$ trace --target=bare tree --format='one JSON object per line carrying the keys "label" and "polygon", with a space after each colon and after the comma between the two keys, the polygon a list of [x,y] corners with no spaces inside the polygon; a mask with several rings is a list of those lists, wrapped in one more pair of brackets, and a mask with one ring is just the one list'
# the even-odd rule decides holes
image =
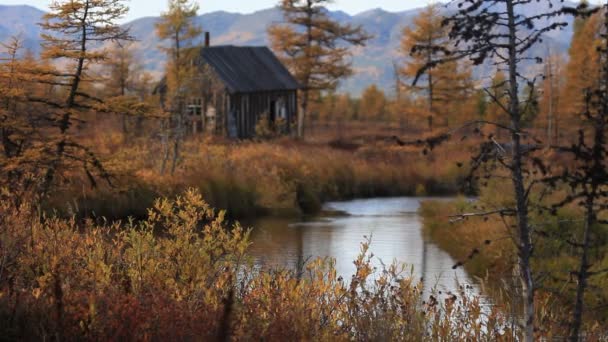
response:
{"label": "bare tree", "polygon": [[497,142],[491,137],[489,143],[484,145],[479,158],[474,159],[474,163],[480,163],[487,160],[489,155],[501,154],[496,159],[509,173],[514,195],[514,207],[501,209],[490,213],[475,213],[475,215],[485,215],[496,214],[504,216],[513,216],[515,221],[512,237],[517,250],[518,272],[522,288],[524,341],[534,341],[535,287],[531,261],[534,248],[532,236],[532,228],[529,221],[530,191],[532,185],[526,182],[526,161],[532,149],[524,143],[524,139],[531,137],[525,130],[523,120],[527,104],[520,100],[520,84],[525,83],[533,87],[536,79],[527,77],[521,67],[522,62],[528,60],[542,61],[530,54],[533,47],[542,42],[542,38],[545,33],[566,26],[566,22],[559,19],[565,12],[564,8],[554,8],[553,0],[535,1],[546,5],[546,10],[540,13],[530,14],[526,7],[532,0],[457,0],[449,3],[457,8],[455,14],[445,19],[443,24],[450,27],[449,39],[454,43],[454,47],[447,48],[443,46],[418,46],[417,49],[441,49],[446,57],[429,62],[419,71],[415,83],[428,69],[463,58],[469,58],[475,66],[490,62],[506,73],[507,103],[503,104],[497,99],[492,97],[492,92],[486,92],[494,102],[499,105],[509,119],[508,125],[492,122],[485,122],[509,133],[510,142],[506,144]]}

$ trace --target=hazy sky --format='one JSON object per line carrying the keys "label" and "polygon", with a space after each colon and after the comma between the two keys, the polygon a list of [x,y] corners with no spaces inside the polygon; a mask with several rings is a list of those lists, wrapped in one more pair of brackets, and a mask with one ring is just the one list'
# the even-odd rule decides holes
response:
{"label": "hazy sky", "polygon": [[[330,8],[342,10],[351,14],[355,14],[373,8],[381,7],[386,10],[393,11],[399,11],[422,6],[428,3],[430,0],[378,0],[374,1],[364,0],[336,0]],[[211,12],[221,10],[232,12],[250,13],[260,9],[268,8],[277,4],[278,0],[197,0],[201,8],[201,13]],[[129,0],[131,10],[128,19],[129,20],[146,16],[158,16],[166,7],[167,0]],[[41,9],[45,9],[50,0],[0,0],[0,5],[20,5],[25,4],[37,7]]]}

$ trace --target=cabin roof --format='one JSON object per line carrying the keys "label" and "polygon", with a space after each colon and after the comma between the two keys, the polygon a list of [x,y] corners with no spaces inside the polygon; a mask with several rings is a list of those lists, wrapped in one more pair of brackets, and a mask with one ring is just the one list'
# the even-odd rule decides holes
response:
{"label": "cabin roof", "polygon": [[296,90],[300,88],[298,83],[286,68],[270,50],[266,47],[213,46],[201,49],[201,56],[204,61],[214,69],[218,76],[224,83],[230,93],[247,93],[267,91]]}

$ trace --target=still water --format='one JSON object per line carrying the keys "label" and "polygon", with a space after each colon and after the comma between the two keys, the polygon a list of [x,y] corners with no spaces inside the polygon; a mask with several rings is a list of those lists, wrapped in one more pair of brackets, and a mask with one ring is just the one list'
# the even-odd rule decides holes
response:
{"label": "still water", "polygon": [[385,198],[331,203],[325,204],[325,210],[335,213],[299,222],[275,218],[265,218],[249,224],[254,227],[250,252],[258,265],[283,268],[294,269],[310,258],[323,257],[335,258],[338,274],[349,280],[356,270],[353,262],[359,253],[361,242],[371,236],[370,251],[375,255],[374,264],[378,266],[396,261],[408,265],[408,271],[413,266],[414,276],[425,278],[425,291],[435,287],[441,290],[454,290],[458,281],[462,285],[471,283],[471,278],[461,269],[455,270],[451,267],[457,262],[436,245],[423,239],[422,220],[417,211],[424,198]]}

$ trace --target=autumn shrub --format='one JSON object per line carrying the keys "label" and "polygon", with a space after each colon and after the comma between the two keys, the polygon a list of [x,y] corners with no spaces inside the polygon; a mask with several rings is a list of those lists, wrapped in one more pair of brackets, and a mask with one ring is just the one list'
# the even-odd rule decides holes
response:
{"label": "autumn shrub", "polygon": [[299,271],[261,268],[254,265],[247,255],[248,233],[238,225],[228,226],[224,221],[224,213],[213,210],[196,190],[190,190],[174,199],[158,199],[144,221],[100,224],[40,216],[28,204],[15,208],[4,202],[0,205],[0,243],[3,262],[0,266],[0,332],[5,340],[280,340],[359,341],[378,340],[426,341],[477,341],[516,340],[520,332],[509,325],[508,311],[468,291],[464,286],[451,294],[434,290],[431,295],[424,294],[422,284],[412,276],[405,265],[393,264],[377,268],[372,265],[373,254],[369,250],[370,241],[364,242],[355,263],[356,271],[348,280],[337,273],[332,259],[318,259],[307,264]]}
{"label": "autumn shrub", "polygon": [[[2,247],[8,243],[19,244],[18,254],[0,279],[2,286],[2,313],[7,322],[14,322],[6,329],[14,329],[14,334],[34,338],[60,338],[113,339],[125,337],[132,339],[144,339],[151,334],[158,337],[201,336],[212,334],[217,328],[215,319],[194,323],[198,317],[220,317],[224,308],[223,301],[227,296],[242,266],[246,264],[247,232],[238,226],[226,227],[223,212],[215,213],[198,193],[190,191],[174,200],[158,200],[145,221],[140,223],[114,224],[108,226],[76,225],[74,220],[51,218],[22,222],[20,213],[10,216],[3,223]],[[19,238],[19,231],[25,232],[26,238]]]}

